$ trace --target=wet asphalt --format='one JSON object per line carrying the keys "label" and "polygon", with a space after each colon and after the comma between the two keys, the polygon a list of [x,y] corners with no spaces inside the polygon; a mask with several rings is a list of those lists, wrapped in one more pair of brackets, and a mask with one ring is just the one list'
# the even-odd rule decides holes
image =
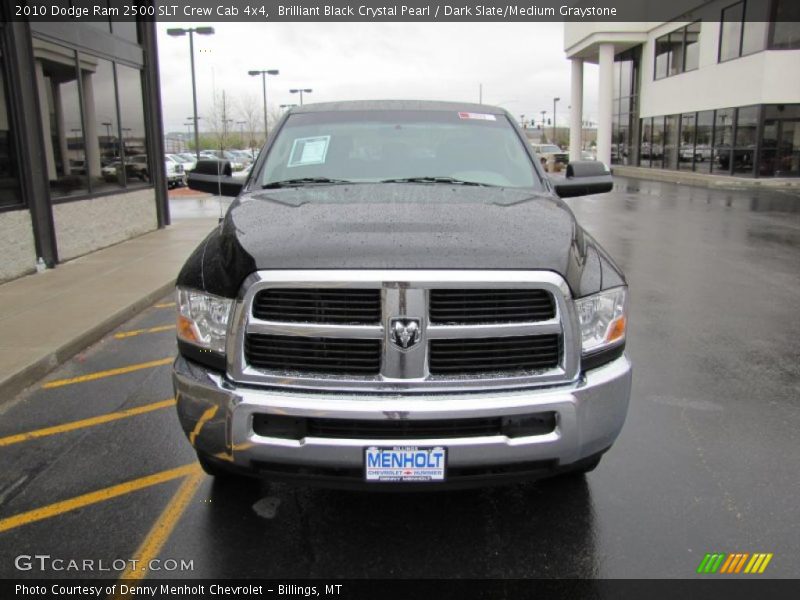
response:
{"label": "wet asphalt", "polygon": [[[578,219],[626,271],[632,295],[628,352],[635,366],[630,412],[620,438],[595,471],[581,479],[543,481],[489,489],[427,494],[371,494],[256,482],[231,487],[204,477],[157,556],[193,561],[193,570],[167,573],[174,577],[269,577],[273,578],[390,577],[615,577],[692,578],[705,552],[767,552],[775,554],[763,577],[797,577],[800,560],[800,323],[800,192],[712,190],[618,178],[612,194],[569,200]],[[36,521],[22,521],[3,531],[2,519],[194,462],[192,449],[182,433],[173,407],[3,446],[7,436],[151,404],[172,398],[168,365],[47,389],[42,383],[167,358],[176,354],[173,329],[116,338],[114,334],[172,325],[174,308],[158,305],[147,309],[15,399],[2,399],[0,413],[0,577],[118,577],[120,572],[20,571],[13,566],[18,555],[46,554],[59,559],[131,559],[183,482],[176,478]],[[219,212],[216,200],[173,200],[175,219]]]}

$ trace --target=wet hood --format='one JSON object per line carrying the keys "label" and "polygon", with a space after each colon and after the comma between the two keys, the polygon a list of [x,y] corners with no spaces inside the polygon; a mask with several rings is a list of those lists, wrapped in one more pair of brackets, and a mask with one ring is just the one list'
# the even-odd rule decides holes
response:
{"label": "wet hood", "polygon": [[197,287],[223,296],[235,296],[244,278],[257,269],[540,269],[553,271],[564,276],[576,297],[600,290],[602,285],[602,264],[608,260],[579,226],[569,208],[553,195],[520,190],[437,184],[357,184],[266,190],[243,195],[233,203],[222,223],[207,238],[188,261],[179,277],[179,285]]}

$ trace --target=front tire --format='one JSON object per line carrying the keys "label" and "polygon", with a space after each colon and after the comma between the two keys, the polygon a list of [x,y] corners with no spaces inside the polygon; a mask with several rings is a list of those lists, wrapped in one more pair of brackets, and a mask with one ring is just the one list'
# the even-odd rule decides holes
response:
{"label": "front tire", "polygon": [[217,461],[205,455],[198,452],[197,457],[201,467],[206,474],[218,480],[223,481],[239,479],[241,477],[223,466]]}
{"label": "front tire", "polygon": [[571,478],[575,478],[580,477],[596,469],[600,462],[603,454],[598,454],[581,460],[565,468],[565,470],[558,477]]}

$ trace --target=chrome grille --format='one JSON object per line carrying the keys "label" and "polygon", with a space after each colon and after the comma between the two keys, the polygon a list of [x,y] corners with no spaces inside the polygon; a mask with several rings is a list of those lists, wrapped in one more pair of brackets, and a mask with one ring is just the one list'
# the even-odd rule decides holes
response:
{"label": "chrome grille", "polygon": [[456,375],[470,373],[495,372],[520,372],[551,369],[558,365],[560,349],[560,335],[545,335],[543,336],[518,336],[469,339],[453,339],[431,340],[430,345],[429,358],[430,374],[435,375]]}
{"label": "chrome grille", "polygon": [[380,369],[380,340],[288,336],[247,334],[245,338],[245,357],[249,364],[259,369],[315,372],[319,373],[377,375]]}
{"label": "chrome grille", "polygon": [[515,322],[533,322],[555,318],[555,304],[551,294],[541,289],[435,289],[430,291],[429,306],[430,323],[453,324]]}
{"label": "chrome grille", "polygon": [[[317,271],[267,271],[255,273],[244,283],[236,306],[227,348],[229,377],[238,383],[336,391],[420,392],[480,390],[548,385],[577,381],[580,345],[569,288],[560,276],[546,271],[350,271],[323,270]],[[398,321],[412,325],[420,335],[406,336],[407,347],[401,347],[396,330]]]}
{"label": "chrome grille", "polygon": [[308,289],[270,288],[256,294],[253,304],[253,314],[256,318],[264,320],[290,322],[340,323],[345,324],[380,324],[381,314],[380,289]]}

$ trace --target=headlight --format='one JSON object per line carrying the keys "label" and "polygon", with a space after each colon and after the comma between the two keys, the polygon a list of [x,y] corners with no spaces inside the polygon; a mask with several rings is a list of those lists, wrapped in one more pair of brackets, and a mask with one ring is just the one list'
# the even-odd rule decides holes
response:
{"label": "headlight", "polygon": [[195,290],[178,288],[177,293],[177,306],[178,310],[177,333],[178,339],[195,345],[205,349],[224,354],[225,350],[226,336],[229,320],[232,310],[233,300]]}
{"label": "headlight", "polygon": [[583,354],[596,352],[622,343],[625,339],[627,320],[627,287],[619,287],[575,300],[576,309],[580,324]]}

